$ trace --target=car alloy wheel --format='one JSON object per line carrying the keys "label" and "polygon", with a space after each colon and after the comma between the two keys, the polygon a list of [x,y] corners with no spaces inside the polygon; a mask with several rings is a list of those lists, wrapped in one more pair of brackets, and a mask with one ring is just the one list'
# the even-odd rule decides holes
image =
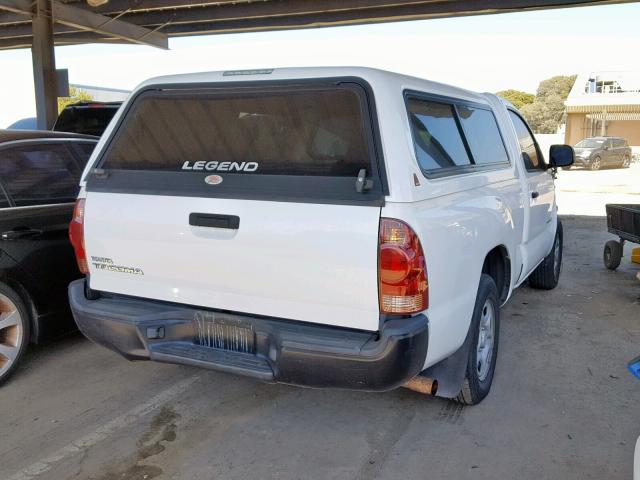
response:
{"label": "car alloy wheel", "polygon": [[488,298],[482,309],[479,325],[479,330],[478,339],[476,347],[476,353],[478,379],[483,382],[487,377],[491,366],[494,343],[495,323],[495,314],[493,304]]}
{"label": "car alloy wheel", "polygon": [[558,281],[561,271],[562,264],[561,249],[561,240],[557,235],[553,249],[554,247],[554,278]]}
{"label": "car alloy wheel", "polygon": [[624,168],[628,168],[629,167],[631,162],[631,158],[629,156],[625,156],[623,159],[622,167]]}
{"label": "car alloy wheel", "polygon": [[25,332],[22,326],[23,324],[20,312],[14,302],[2,293],[0,293],[0,379],[13,366],[20,352]]}
{"label": "car alloy wheel", "polygon": [[601,166],[601,161],[600,157],[596,157],[592,160],[591,167],[590,165],[591,170],[600,170]]}

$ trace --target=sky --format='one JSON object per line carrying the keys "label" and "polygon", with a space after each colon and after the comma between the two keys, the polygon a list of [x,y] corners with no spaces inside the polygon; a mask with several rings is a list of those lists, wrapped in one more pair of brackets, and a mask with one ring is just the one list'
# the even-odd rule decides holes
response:
{"label": "sky", "polygon": [[[422,77],[478,91],[496,91],[512,88],[534,93],[540,81],[551,76],[596,71],[640,71],[640,3],[626,4],[420,21],[289,31],[218,35],[170,39],[168,51],[137,45],[92,45],[56,47],[57,68],[68,68],[70,83],[126,89],[132,89],[143,80],[158,75],[204,71],[295,66],[369,66]],[[35,115],[31,57],[29,49],[0,52],[0,129],[19,119]]]}

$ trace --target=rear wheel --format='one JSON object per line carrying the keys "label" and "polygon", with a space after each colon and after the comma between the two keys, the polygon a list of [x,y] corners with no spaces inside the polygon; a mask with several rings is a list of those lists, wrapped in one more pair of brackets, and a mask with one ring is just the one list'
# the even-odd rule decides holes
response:
{"label": "rear wheel", "polygon": [[484,399],[490,390],[494,374],[498,348],[500,319],[498,292],[495,281],[488,275],[482,273],[470,328],[472,339],[468,357],[465,378],[461,391],[456,398],[458,402],[468,405],[475,405]]}
{"label": "rear wheel", "polygon": [[30,327],[28,312],[23,302],[19,296],[14,290],[3,284],[0,284],[0,384],[8,378],[15,369],[26,348],[29,339]]}
{"label": "rear wheel", "polygon": [[556,233],[552,250],[531,274],[529,278],[529,285],[534,288],[548,290],[555,288],[558,283],[562,267],[563,251],[563,231],[562,224],[558,219]]}
{"label": "rear wheel", "polygon": [[621,163],[622,168],[629,168],[631,163],[631,158],[629,155],[625,155],[623,158],[622,165]]}
{"label": "rear wheel", "polygon": [[607,269],[612,270],[616,270],[620,265],[623,253],[623,246],[619,241],[611,240],[606,242],[604,249],[603,256],[603,260],[605,265]]}
{"label": "rear wheel", "polygon": [[597,157],[594,157],[590,165],[590,170],[596,171],[601,169],[602,165],[601,159],[599,156],[595,156]]}

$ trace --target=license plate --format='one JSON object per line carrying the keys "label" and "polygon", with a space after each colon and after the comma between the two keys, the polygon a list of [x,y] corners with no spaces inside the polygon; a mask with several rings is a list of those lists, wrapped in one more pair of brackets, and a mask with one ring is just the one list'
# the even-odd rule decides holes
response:
{"label": "license plate", "polygon": [[202,346],[219,349],[237,352],[255,354],[255,334],[252,325],[235,319],[226,318],[221,314],[216,314],[212,312],[197,312],[194,317],[196,328],[196,332],[195,343]]}

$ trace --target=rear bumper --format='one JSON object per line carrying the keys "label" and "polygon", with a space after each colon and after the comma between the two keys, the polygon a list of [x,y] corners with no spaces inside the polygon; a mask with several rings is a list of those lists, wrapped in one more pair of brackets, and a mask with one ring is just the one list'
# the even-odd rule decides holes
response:
{"label": "rear bumper", "polygon": [[[379,332],[365,332],[323,325],[311,324],[279,319],[205,310],[157,301],[106,295],[96,300],[88,300],[84,293],[84,280],[78,280],[69,285],[69,300],[75,320],[83,334],[93,341],[117,352],[131,360],[150,360],[191,365],[253,377],[264,381],[322,388],[338,388],[377,391],[389,390],[400,386],[420,372],[424,365],[428,344],[428,321],[425,315],[386,321]],[[254,353],[243,353],[204,346],[202,341],[203,319],[210,325],[233,325],[253,333]]]}

